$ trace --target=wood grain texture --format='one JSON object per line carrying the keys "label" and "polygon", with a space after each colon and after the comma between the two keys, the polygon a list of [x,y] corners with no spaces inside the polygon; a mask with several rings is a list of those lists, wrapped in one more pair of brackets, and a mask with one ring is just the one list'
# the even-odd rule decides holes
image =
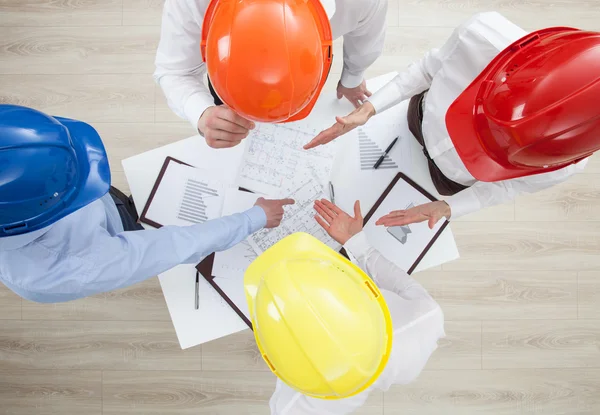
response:
{"label": "wood grain texture", "polygon": [[441,306],[447,319],[452,320],[477,320],[536,319],[544,320],[555,319],[577,319],[577,273],[573,271],[464,271],[433,273],[428,271],[414,275],[416,279],[425,287]]}
{"label": "wood grain texture", "polygon": [[39,28],[33,31],[29,27],[20,28],[10,27],[0,28],[0,74],[86,74],[99,73],[122,74],[128,73],[151,74],[154,70],[154,60],[158,43],[158,33],[154,27],[120,27],[92,27],[75,31],[69,27],[57,27]]}
{"label": "wood grain texture", "polygon": [[75,320],[98,321],[171,321],[160,285],[157,278],[153,278],[138,284],[119,290],[65,303],[49,304],[40,304],[27,301],[23,301],[23,320]]}
{"label": "wood grain texture", "polygon": [[410,0],[401,2],[400,26],[416,26],[455,27],[467,20],[474,14],[487,11],[497,11],[518,25],[525,28],[534,29],[552,26],[572,26],[585,28],[591,30],[598,30],[600,26],[600,11],[595,0],[555,0],[550,2],[542,0]]}
{"label": "wood grain texture", "polygon": [[[14,293],[5,286],[0,282],[0,319],[12,319],[21,320],[21,312],[22,302],[21,298]],[[1,363],[0,366],[1,369]]]}
{"label": "wood grain texture", "polygon": [[516,321],[484,321],[482,342],[483,350],[482,361],[484,369],[527,368],[553,368],[600,367],[600,320],[592,320],[541,321],[537,320]]}
{"label": "wood grain texture", "polygon": [[1,0],[0,5],[0,26],[12,26],[16,27],[31,26],[37,27],[52,26],[72,26],[79,27],[74,31],[83,30],[90,26],[112,26],[121,25],[122,15],[122,0]]}
{"label": "wood grain texture", "polygon": [[600,272],[578,272],[578,317],[581,319],[596,319],[600,320]]}
{"label": "wood grain texture", "polygon": [[432,355],[426,366],[427,370],[436,369],[450,370],[467,369],[481,369],[481,324],[477,321],[446,321],[445,324],[446,337],[438,341],[438,348]]}
{"label": "wood grain texture", "polygon": [[214,370],[231,371],[235,370],[252,371],[269,371],[268,367],[261,356],[256,345],[253,332],[250,330],[246,330],[202,345],[202,364],[203,370]]}
{"label": "wood grain texture", "polygon": [[103,376],[103,415],[143,415],[230,414],[262,415],[268,412],[268,400],[274,390],[275,378],[270,372],[237,372],[234,379],[228,372],[199,371],[185,372],[174,371],[164,372],[154,372],[139,371],[135,372],[105,372]]}
{"label": "wood grain texture", "polygon": [[162,369],[181,370],[201,370],[201,348],[197,347],[181,351],[171,322],[153,322],[131,321],[126,322],[90,321],[30,321],[0,320],[0,360],[2,369],[80,369],[103,370],[158,370]]}
{"label": "wood grain texture", "polygon": [[596,369],[554,369],[536,370],[521,370],[424,371],[415,383],[403,386],[395,386],[384,395],[384,415],[479,415],[483,414],[508,415],[596,415],[600,406],[600,370]]}
{"label": "wood grain texture", "polygon": [[123,25],[135,25],[160,26],[161,22],[164,0],[123,0]]}
{"label": "wood grain texture", "polygon": [[[136,414],[153,415],[218,414],[263,415],[269,413],[268,402],[275,389],[275,376],[269,372],[254,372],[238,371],[233,378],[229,372],[217,371],[180,372],[174,371],[151,372],[153,376],[148,376],[148,372],[143,371],[131,372],[116,372],[110,371],[103,374],[103,415],[119,415]],[[364,406],[357,411],[355,415],[383,415],[383,393],[374,391],[369,397]]]}
{"label": "wood grain texture", "polygon": [[515,201],[516,220],[521,221],[600,221],[600,174],[577,174],[561,184],[531,195],[523,195]]}
{"label": "wood grain texture", "polygon": [[463,270],[589,270],[600,269],[600,226],[593,222],[491,222],[477,223],[455,222],[452,228],[462,259],[442,265],[445,271]]}
{"label": "wood grain texture", "polygon": [[0,414],[13,415],[60,415],[71,414],[102,415],[102,397],[101,372],[97,371],[19,370],[6,370],[0,368]]}
{"label": "wood grain texture", "polygon": [[32,107],[54,115],[78,119],[91,123],[98,122],[154,122],[154,84],[152,79],[149,75],[133,74],[114,75],[102,74],[93,75],[55,75],[50,78],[44,75],[3,75],[0,79],[0,104],[14,104]]}

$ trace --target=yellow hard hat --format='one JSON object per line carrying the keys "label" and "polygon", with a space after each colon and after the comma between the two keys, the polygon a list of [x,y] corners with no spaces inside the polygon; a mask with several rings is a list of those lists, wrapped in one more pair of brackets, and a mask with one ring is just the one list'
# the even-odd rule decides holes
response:
{"label": "yellow hard hat", "polygon": [[305,233],[295,233],[278,242],[257,258],[246,271],[244,280],[245,290],[256,341],[261,354],[273,373],[292,388],[308,396],[324,399],[340,399],[355,395],[368,388],[379,377],[386,365],[391,351],[393,330],[389,310],[379,289],[361,269],[315,238]]}

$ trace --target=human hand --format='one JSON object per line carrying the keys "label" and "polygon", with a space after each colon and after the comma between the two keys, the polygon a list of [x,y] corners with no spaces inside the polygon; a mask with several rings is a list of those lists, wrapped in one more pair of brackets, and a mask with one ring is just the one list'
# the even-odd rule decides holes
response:
{"label": "human hand", "polygon": [[227,106],[223,105],[219,106],[211,106],[204,111],[197,123],[198,130],[204,137],[208,145],[213,148],[226,148],[233,147],[239,144],[242,140],[248,136],[250,130],[255,129],[255,124],[237,114]]}
{"label": "human hand", "polygon": [[294,204],[296,202],[292,199],[287,199],[269,200],[261,197],[256,201],[255,206],[261,207],[265,213],[267,218],[266,228],[273,228],[279,226],[284,214],[283,206],[288,205]]}
{"label": "human hand", "polygon": [[353,236],[360,232],[363,228],[363,219],[360,207],[360,202],[357,200],[354,205],[354,217],[350,216],[338,207],[326,199],[321,199],[314,202],[314,207],[318,214],[314,218],[319,224],[334,240],[343,245]]}
{"label": "human hand", "polygon": [[329,128],[321,132],[312,140],[304,146],[304,149],[309,149],[326,144],[357,127],[365,124],[375,113],[375,108],[370,102],[366,102],[345,117],[336,117],[336,123]]}
{"label": "human hand", "polygon": [[435,201],[404,210],[393,211],[377,220],[376,225],[380,225],[388,227],[399,226],[422,222],[427,220],[429,228],[432,229],[439,220],[443,217],[450,218],[451,214],[451,207],[444,201]]}
{"label": "human hand", "polygon": [[359,86],[352,88],[348,88],[343,86],[341,82],[338,82],[337,89],[337,98],[340,99],[343,97],[345,97],[353,104],[355,108],[358,108],[365,100],[373,94],[368,90],[366,86],[366,82],[363,80]]}

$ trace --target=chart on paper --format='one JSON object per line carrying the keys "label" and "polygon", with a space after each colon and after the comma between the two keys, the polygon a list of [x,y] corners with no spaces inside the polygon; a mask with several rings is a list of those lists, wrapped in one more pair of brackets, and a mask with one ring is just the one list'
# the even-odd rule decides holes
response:
{"label": "chart on paper", "polygon": [[[376,141],[370,138],[367,132],[360,128],[358,130],[358,141],[360,157],[360,166],[361,170],[372,170],[379,159],[384,153],[384,149],[380,148]],[[388,153],[384,158],[378,169],[398,169],[398,166]]]}
{"label": "chart on paper", "polygon": [[315,176],[321,185],[327,185],[332,167],[334,155],[334,145],[321,146],[310,150],[305,150],[301,148],[314,137],[314,133],[282,125],[268,124],[259,124],[249,137],[243,162],[240,170],[239,185],[252,191],[282,198],[286,192],[285,185],[290,182],[298,180],[305,182]]}
{"label": "chart on paper", "polygon": [[206,208],[207,210],[207,199],[219,197],[218,190],[211,188],[208,182],[196,180],[188,178],[186,183],[183,197],[179,207],[178,216],[177,214],[178,219],[184,220],[193,223],[200,223],[205,222],[208,218]]}

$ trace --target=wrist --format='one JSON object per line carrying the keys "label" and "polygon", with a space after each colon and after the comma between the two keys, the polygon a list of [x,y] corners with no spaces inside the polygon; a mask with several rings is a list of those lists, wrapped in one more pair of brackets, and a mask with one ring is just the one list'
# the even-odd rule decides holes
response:
{"label": "wrist", "polygon": [[362,111],[366,114],[367,118],[368,119],[369,119],[376,114],[376,110],[374,106],[371,102],[367,101],[365,101],[362,105]]}
{"label": "wrist", "polygon": [[444,216],[449,220],[451,216],[451,208],[449,204],[445,201],[440,201],[443,205],[443,216]]}

